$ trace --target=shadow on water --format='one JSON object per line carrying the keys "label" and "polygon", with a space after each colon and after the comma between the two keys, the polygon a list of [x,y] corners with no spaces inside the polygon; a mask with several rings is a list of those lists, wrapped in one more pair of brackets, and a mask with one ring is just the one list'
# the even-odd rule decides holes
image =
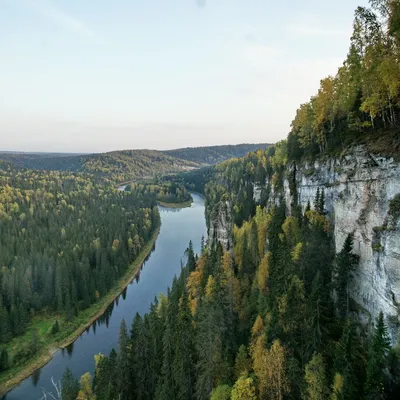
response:
{"label": "shadow on water", "polygon": [[71,344],[66,347],[67,354],[71,357],[73,353],[74,347],[74,342],[71,343]]}
{"label": "shadow on water", "polygon": [[169,212],[173,213],[177,213],[182,211],[184,209],[180,208],[172,208],[159,206],[160,209],[164,212],[171,213]]}
{"label": "shadow on water", "polygon": [[41,372],[41,369],[39,369],[35,371],[32,375],[32,382],[34,386],[35,387],[36,387],[39,381]]}

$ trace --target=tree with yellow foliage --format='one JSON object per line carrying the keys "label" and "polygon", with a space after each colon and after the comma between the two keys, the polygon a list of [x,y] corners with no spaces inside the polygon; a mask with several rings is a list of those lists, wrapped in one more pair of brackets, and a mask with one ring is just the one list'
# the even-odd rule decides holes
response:
{"label": "tree with yellow foliage", "polygon": [[232,390],[231,399],[232,400],[257,400],[256,392],[254,382],[252,378],[248,377],[241,376],[236,382]]}
{"label": "tree with yellow foliage", "polygon": [[96,400],[96,397],[93,392],[92,387],[92,378],[90,374],[91,373],[86,373],[81,377],[80,382],[80,389],[78,395],[77,400]]}

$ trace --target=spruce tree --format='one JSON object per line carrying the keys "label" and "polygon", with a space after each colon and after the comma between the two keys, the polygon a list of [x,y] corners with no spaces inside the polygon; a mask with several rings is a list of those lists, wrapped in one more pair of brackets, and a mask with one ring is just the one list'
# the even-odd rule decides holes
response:
{"label": "spruce tree", "polygon": [[365,394],[368,399],[385,399],[385,386],[387,383],[387,378],[388,356],[390,349],[390,342],[387,331],[387,327],[384,321],[384,317],[382,312],[380,312],[375,325],[374,334],[371,340],[368,353],[367,372],[365,387]]}
{"label": "spruce tree", "polygon": [[9,363],[8,352],[6,348],[3,348],[0,353],[0,372],[2,372],[8,369],[9,365]]}
{"label": "spruce tree", "polygon": [[117,368],[118,372],[117,379],[117,390],[119,394],[123,399],[127,398],[129,386],[129,374],[130,376],[129,367],[129,353],[128,355],[129,347],[129,341],[130,341],[125,320],[123,318],[120,325],[119,338],[119,350],[117,360]]}
{"label": "spruce tree", "polygon": [[359,262],[359,256],[353,253],[353,235],[349,234],[345,241],[342,249],[338,255],[337,253],[334,271],[334,277],[333,282],[337,297],[337,306],[340,317],[345,318],[349,312],[349,285],[351,281],[353,272],[357,269]]}
{"label": "spruce tree", "polygon": [[343,399],[362,398],[362,383],[365,378],[365,368],[360,340],[359,336],[357,334],[353,323],[349,320],[347,320],[341,337],[336,347],[334,363],[334,371],[341,376],[342,387],[341,392]]}
{"label": "spruce tree", "polygon": [[75,400],[77,397],[79,390],[79,384],[77,380],[73,377],[72,373],[69,368],[67,368],[64,373],[62,378],[61,385],[62,390],[61,391],[62,396],[62,400]]}
{"label": "spruce tree", "polygon": [[0,297],[0,343],[8,343],[12,338],[12,330],[9,315],[6,308],[2,306],[1,305],[1,295]]}
{"label": "spruce tree", "polygon": [[314,201],[314,208],[317,212],[319,210],[320,202],[320,190],[318,186],[316,193],[316,195]]}

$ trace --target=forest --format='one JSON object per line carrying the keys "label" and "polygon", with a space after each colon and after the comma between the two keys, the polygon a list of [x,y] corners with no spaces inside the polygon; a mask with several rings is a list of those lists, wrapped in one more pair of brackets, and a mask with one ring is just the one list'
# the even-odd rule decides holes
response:
{"label": "forest", "polygon": [[[53,171],[48,172],[19,169],[8,163],[0,162],[0,367],[0,372],[21,365],[34,356],[50,341],[56,341],[66,335],[69,322],[75,320],[81,312],[102,299],[124,273],[159,227],[160,220],[155,197],[141,192],[119,191],[105,181],[86,174]],[[52,321],[53,325],[43,330],[43,321]]]}
{"label": "forest", "polygon": [[32,169],[58,171],[65,171],[85,173],[106,179],[110,182],[115,183],[121,183],[146,178],[150,178],[157,174],[165,174],[174,173],[199,167],[200,165],[192,161],[178,159],[159,151],[151,150],[124,150],[104,153],[67,156],[58,155],[53,157],[43,154],[34,156],[29,154],[19,153],[0,153],[0,159],[13,163],[17,166]]}
{"label": "forest", "polygon": [[299,159],[305,155],[315,155],[342,149],[349,144],[368,142],[375,151],[398,156],[400,152],[400,141],[398,133],[399,122],[400,70],[399,58],[400,44],[400,3],[396,0],[370,0],[371,8],[357,7],[348,55],[335,76],[330,76],[322,80],[317,94],[311,97],[310,101],[301,105],[296,114],[288,140],[289,155],[291,159]]}
{"label": "forest", "polygon": [[[118,352],[113,350],[109,356],[97,355],[95,375],[85,374],[78,383],[67,369],[62,380],[63,399],[210,399],[214,400],[243,399],[397,399],[400,388],[400,345],[391,348],[384,317],[381,313],[370,338],[365,330],[352,316],[353,306],[347,288],[359,259],[352,251],[352,236],[348,237],[341,251],[335,254],[332,236],[332,226],[324,212],[324,194],[321,189],[312,205],[297,217],[286,215],[285,203],[268,209],[257,205],[255,215],[234,228],[234,245],[230,252],[215,244],[204,247],[197,257],[189,244],[186,264],[166,295],[156,298],[148,314],[135,316],[129,331],[124,320],[121,325]],[[328,296],[334,291],[336,296]]]}
{"label": "forest", "polygon": [[178,182],[174,176],[157,177],[157,176],[151,180],[131,183],[126,186],[126,190],[134,192],[138,192],[155,197],[159,204],[167,206],[172,205],[190,205],[192,198],[183,182]]}
{"label": "forest", "polygon": [[227,145],[213,146],[195,147],[164,151],[164,153],[185,160],[193,161],[202,165],[212,165],[220,163],[231,158],[243,157],[249,152],[267,148],[271,144],[261,143],[256,144],[249,144]]}
{"label": "forest", "polygon": [[248,152],[261,148],[265,149],[269,144],[239,144],[241,145],[209,146],[162,151],[148,150],[126,150],[95,154],[80,154],[72,155],[60,153],[34,153],[0,152],[0,159],[12,163],[17,166],[30,169],[66,171],[87,173],[108,179],[117,183],[121,183],[135,180],[148,179],[153,177],[195,169],[205,165],[215,164],[231,158],[244,156]]}
{"label": "forest", "polygon": [[[359,265],[359,258],[353,251],[353,239],[350,234],[339,251],[335,250],[332,221],[326,213],[324,188],[319,188],[313,203],[302,209],[297,205],[295,180],[286,176],[288,164],[344,152],[353,146],[363,144],[378,153],[398,157],[400,153],[399,119],[400,71],[400,2],[396,0],[370,0],[370,8],[359,7],[356,11],[348,56],[336,74],[322,80],[320,90],[298,109],[286,140],[210,167],[197,169],[202,159],[175,165],[175,158],[168,159],[168,167],[155,168],[153,162],[158,153],[131,163],[136,156],[131,152],[117,152],[85,159],[75,172],[55,171],[47,173],[21,169],[0,161],[0,266],[0,370],[8,368],[37,349],[38,334],[33,331],[25,348],[11,353],[9,344],[23,334],[30,321],[42,313],[60,315],[46,335],[57,335],[63,328],[62,321],[75,318],[80,312],[103,296],[159,225],[156,200],[172,201],[186,199],[188,188],[203,193],[206,199],[206,220],[209,227],[220,205],[229,201],[232,206],[232,247],[226,248],[210,240],[197,256],[189,242],[184,266],[166,294],[155,298],[148,314],[133,316],[132,324],[121,323],[118,350],[95,356],[96,371],[76,378],[67,369],[61,381],[62,399],[250,400],[308,399],[313,400],[398,399],[400,391],[400,341],[392,347],[385,316],[381,312],[369,332],[355,316],[358,307],[349,294],[349,286]],[[147,171],[163,173],[190,171],[153,184],[135,182],[124,192],[117,191],[113,185],[135,177],[146,177]],[[282,194],[284,177],[289,178],[293,204],[285,204]],[[399,218],[399,197],[393,200],[391,212]],[[188,157],[189,150],[181,149],[180,158]],[[254,190],[260,188],[259,200],[255,201]],[[206,155],[208,162],[220,156]]]}
{"label": "forest", "polygon": [[[130,327],[122,320],[119,338],[119,348],[108,355],[95,355],[96,367],[93,377],[88,372],[78,380],[67,369],[62,380],[63,399],[194,399],[198,400],[307,399],[315,400],[370,399],[398,399],[400,391],[400,341],[392,348],[384,315],[380,313],[370,332],[355,317],[358,305],[350,297],[348,288],[359,265],[359,258],[353,251],[353,238],[349,234],[340,251],[336,252],[333,240],[333,226],[326,212],[324,188],[319,188],[314,201],[303,210],[297,204],[295,195],[292,204],[286,204],[281,194],[288,163],[331,154],[361,143],[387,155],[399,155],[400,138],[398,134],[400,71],[399,66],[400,2],[391,0],[371,0],[371,8],[359,7],[356,11],[349,55],[336,76],[322,80],[320,91],[298,110],[287,139],[275,145],[217,165],[179,175],[178,180],[206,196],[206,217],[209,227],[219,204],[230,201],[233,211],[233,246],[226,249],[212,241],[203,246],[200,255],[195,255],[190,243],[186,253],[187,262],[167,293],[157,298],[145,316],[136,315]],[[261,187],[260,200],[254,201],[255,186]],[[290,192],[296,194],[295,181],[289,179]]]}

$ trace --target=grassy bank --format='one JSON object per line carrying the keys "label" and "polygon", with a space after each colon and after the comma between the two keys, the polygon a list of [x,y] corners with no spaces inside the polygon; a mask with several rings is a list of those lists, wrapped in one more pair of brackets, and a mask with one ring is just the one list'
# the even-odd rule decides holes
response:
{"label": "grassy bank", "polygon": [[[53,314],[42,313],[35,316],[30,323],[26,333],[13,339],[7,346],[10,359],[22,348],[32,343],[33,335],[35,330],[37,336],[37,341],[39,348],[38,352],[29,361],[13,367],[0,374],[0,397],[28,377],[36,370],[42,367],[51,360],[53,356],[59,349],[64,348],[73,342],[103,314],[107,308],[114,300],[139,272],[142,265],[146,258],[150,253],[159,234],[160,227],[158,227],[150,240],[144,247],[134,262],[130,265],[125,274],[109,292],[95,304],[85,310],[81,311],[72,321],[67,321],[64,316]],[[51,329],[57,319],[59,321],[60,331],[54,335],[51,334]]]}

